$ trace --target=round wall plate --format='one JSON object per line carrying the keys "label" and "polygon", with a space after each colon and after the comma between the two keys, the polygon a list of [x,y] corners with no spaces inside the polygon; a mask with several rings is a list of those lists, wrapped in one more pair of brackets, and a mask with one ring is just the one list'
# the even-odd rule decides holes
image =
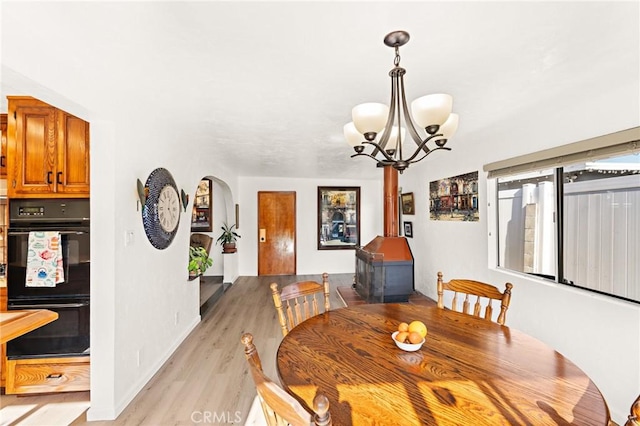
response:
{"label": "round wall plate", "polygon": [[145,184],[145,188],[148,192],[142,214],[143,223],[146,235],[152,245],[158,249],[165,249],[171,244],[177,232],[180,218],[181,202],[178,190],[174,180],[170,172],[163,168],[156,168],[149,176]]}

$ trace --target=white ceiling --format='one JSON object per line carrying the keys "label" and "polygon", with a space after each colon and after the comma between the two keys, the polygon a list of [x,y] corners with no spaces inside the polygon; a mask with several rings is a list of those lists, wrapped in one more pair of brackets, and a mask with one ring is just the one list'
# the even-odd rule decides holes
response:
{"label": "white ceiling", "polygon": [[[474,132],[493,125],[508,126],[507,116],[540,108],[554,108],[547,102],[568,89],[585,85],[603,75],[615,75],[616,68],[638,67],[639,34],[638,1],[616,2],[372,2],[218,2],[99,2],[39,3],[3,0],[3,66],[21,73],[94,112],[115,117],[140,116],[139,111],[152,110],[154,119],[164,123],[176,136],[177,145],[186,141],[202,146],[202,154],[234,159],[240,175],[310,177],[323,176],[380,178],[373,162],[365,158],[349,159],[352,152],[341,133],[354,105],[367,101],[388,103],[390,88],[389,70],[393,67],[393,51],[381,42],[388,32],[402,28],[410,33],[411,41],[401,49],[408,102],[425,94],[442,92],[454,95],[454,111],[460,115],[460,129],[449,145],[455,150],[464,150],[465,145],[473,143]],[[44,64],[64,70],[65,79],[53,77],[47,68],[23,70],[20,58],[44,40],[28,28],[50,33],[50,52],[41,58]],[[3,96],[13,89],[3,85]]]}

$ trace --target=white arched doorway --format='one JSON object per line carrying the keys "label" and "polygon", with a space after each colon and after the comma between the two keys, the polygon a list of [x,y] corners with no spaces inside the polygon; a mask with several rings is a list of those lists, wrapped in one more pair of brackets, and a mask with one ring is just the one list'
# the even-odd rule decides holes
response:
{"label": "white arched doorway", "polygon": [[[227,183],[213,175],[207,175],[201,179],[199,188],[202,189],[202,183],[207,181],[210,189],[209,199],[210,208],[209,213],[210,227],[203,229],[196,226],[192,227],[191,232],[209,236],[212,240],[209,256],[212,260],[212,266],[207,268],[199,278],[200,282],[200,296],[201,314],[218,300],[226,289],[232,284],[235,267],[237,260],[237,253],[223,254],[221,244],[216,242],[222,232],[222,227],[225,223],[229,225],[236,224],[237,229],[237,213],[231,190]],[[196,216],[196,210],[200,204],[198,199],[198,187],[193,191],[194,202],[192,223]]]}

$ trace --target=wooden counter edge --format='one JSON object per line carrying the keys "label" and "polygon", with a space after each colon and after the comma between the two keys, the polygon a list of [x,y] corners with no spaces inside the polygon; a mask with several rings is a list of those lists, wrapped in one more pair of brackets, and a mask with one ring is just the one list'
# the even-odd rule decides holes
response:
{"label": "wooden counter edge", "polygon": [[2,319],[0,326],[0,343],[4,343],[14,338],[18,337],[53,321],[58,318],[58,313],[43,309],[40,310],[1,311],[0,314],[12,314],[10,318]]}

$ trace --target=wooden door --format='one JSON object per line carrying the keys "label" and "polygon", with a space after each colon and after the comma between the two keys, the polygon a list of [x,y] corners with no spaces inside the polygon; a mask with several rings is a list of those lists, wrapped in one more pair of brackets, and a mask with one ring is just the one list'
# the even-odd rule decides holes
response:
{"label": "wooden door", "polygon": [[58,150],[56,176],[56,192],[67,194],[84,194],[88,197],[90,192],[89,145],[89,123],[81,119],[60,110],[58,116]]}
{"label": "wooden door", "polygon": [[296,192],[281,192],[259,191],[258,196],[258,275],[296,275]]}
{"label": "wooden door", "polygon": [[9,98],[8,146],[7,159],[8,196],[12,197],[33,194],[45,194],[53,192],[55,184],[54,172],[56,160],[56,147],[55,108],[32,98],[21,98],[16,100]]}

